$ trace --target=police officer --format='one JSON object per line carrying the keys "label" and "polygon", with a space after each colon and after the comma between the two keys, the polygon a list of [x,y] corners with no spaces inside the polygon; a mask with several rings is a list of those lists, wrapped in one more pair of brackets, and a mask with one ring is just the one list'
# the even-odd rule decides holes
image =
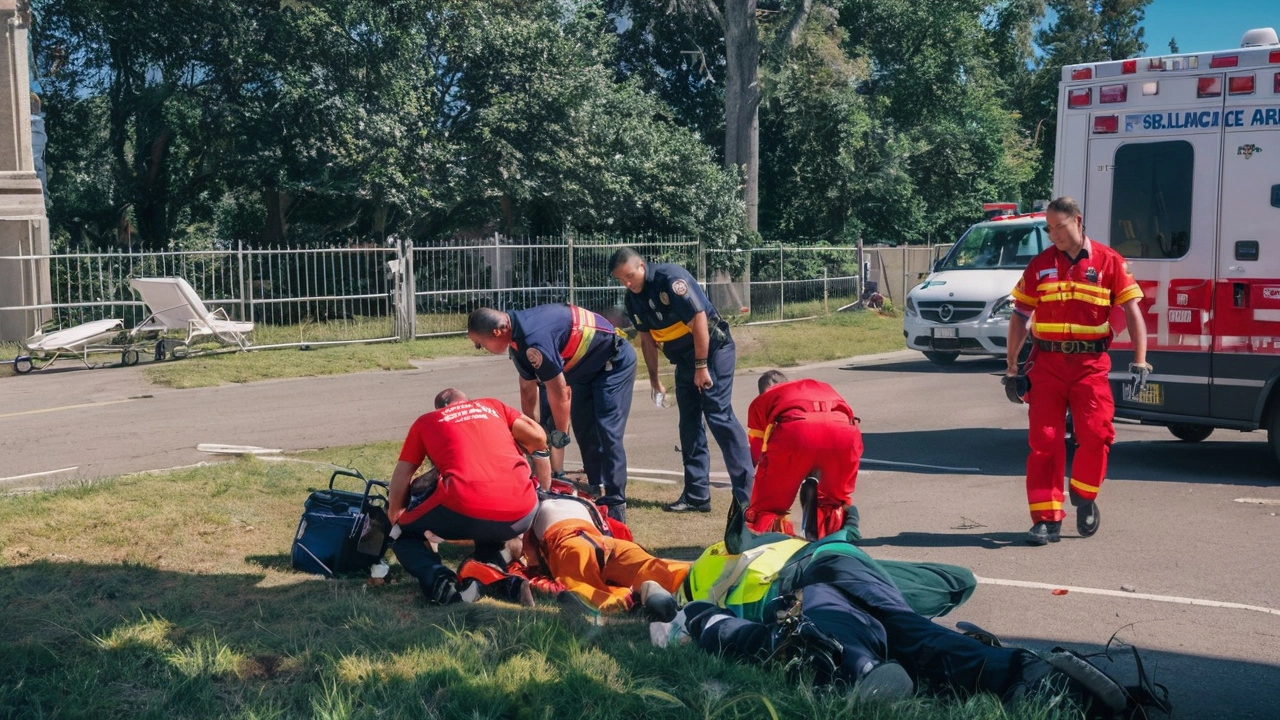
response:
{"label": "police officer", "polygon": [[637,363],[634,348],[602,316],[571,304],[549,304],[507,313],[489,308],[476,309],[468,317],[468,337],[478,347],[495,354],[508,353],[518,370],[522,411],[531,417],[539,418],[539,382],[544,386],[554,425],[547,437],[554,453],[552,467],[563,468],[563,448],[568,445],[570,424],[578,441],[588,483],[604,491],[598,503],[607,507],[609,516],[625,523],[626,456],[623,439],[632,398]]}
{"label": "police officer", "polygon": [[679,413],[679,432],[684,468],[684,492],[666,510],[672,512],[710,512],[709,455],[704,418],[723,454],[735,497],[745,506],[750,498],[752,466],[746,435],[731,406],[732,387],[736,356],[728,324],[721,319],[694,278],[680,265],[662,263],[648,265],[634,249],[622,247],[610,259],[610,273],[627,288],[626,308],[639,334],[652,390],[655,395],[667,392],[658,377],[657,345],[675,367],[675,390]]}
{"label": "police officer", "polygon": [[1134,353],[1129,369],[1136,393],[1144,387],[1152,367],[1146,363],[1146,326],[1138,301],[1144,296],[1123,258],[1111,248],[1092,241],[1084,235],[1081,211],[1075,200],[1066,196],[1053,200],[1046,210],[1047,230],[1053,245],[1032,259],[1012,293],[1016,304],[1008,328],[1006,389],[1018,379],[1018,355],[1030,330],[1036,346],[1033,361],[1027,373],[1030,453],[1027,462],[1026,488],[1033,524],[1027,539],[1032,546],[1058,542],[1062,519],[1066,449],[1064,438],[1067,409],[1072,413],[1077,448],[1072,464],[1069,490],[1080,535],[1087,538],[1097,532],[1101,521],[1096,498],[1105,476],[1110,446],[1115,436],[1113,424],[1114,402],[1108,380],[1111,364],[1107,350],[1113,334],[1108,320],[1114,307],[1123,308]]}

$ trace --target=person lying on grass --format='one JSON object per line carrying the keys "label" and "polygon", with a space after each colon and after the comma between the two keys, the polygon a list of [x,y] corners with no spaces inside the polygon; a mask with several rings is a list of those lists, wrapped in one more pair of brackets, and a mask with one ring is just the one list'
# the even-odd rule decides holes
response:
{"label": "person lying on grass", "polygon": [[651,638],[657,646],[693,640],[704,651],[755,662],[774,661],[811,673],[816,684],[848,687],[864,700],[893,701],[912,696],[918,684],[932,691],[964,697],[986,691],[1010,703],[1037,693],[1064,694],[1098,717],[1128,710],[1133,695],[1085,659],[1067,651],[1040,656],[1023,649],[1001,647],[993,637],[973,627],[975,638],[934,623],[930,618],[944,615],[967,600],[977,585],[973,574],[965,568],[946,564],[875,561],[853,543],[859,539],[856,512],[851,513],[842,529],[813,543],[778,533],[757,534],[747,529],[736,502],[731,510],[725,540],[710,547],[692,565],[678,595],[683,606],[673,621],[651,623]]}
{"label": "person lying on grass", "polygon": [[540,492],[539,508],[524,542],[526,560],[531,567],[541,566],[568,593],[559,598],[563,603],[585,602],[589,611],[624,612],[641,605],[654,617],[668,621],[675,615],[676,605],[673,594],[688,573],[689,563],[657,558],[632,541],[621,538],[617,521],[609,521],[591,501],[574,495]]}

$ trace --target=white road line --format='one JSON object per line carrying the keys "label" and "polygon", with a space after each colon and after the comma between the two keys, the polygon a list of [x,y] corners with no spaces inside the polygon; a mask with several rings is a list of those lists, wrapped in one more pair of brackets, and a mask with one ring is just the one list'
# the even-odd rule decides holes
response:
{"label": "white road line", "polygon": [[1236,498],[1233,502],[1248,504],[1271,505],[1280,505],[1280,499],[1245,498]]}
{"label": "white road line", "polygon": [[1208,607],[1245,610],[1280,616],[1280,609],[1236,603],[1183,597],[1136,593],[1114,590],[1013,580],[976,577],[977,583],[982,584],[1048,590],[1064,589],[1071,593],[1100,595],[1160,602]]}
{"label": "white road line", "polygon": [[10,477],[0,478],[0,483],[10,481],[27,479],[52,475],[74,471],[79,469],[79,466],[72,466],[72,467],[13,476]]}
{"label": "white road line", "polygon": [[128,398],[116,400],[78,404],[22,411],[4,414],[0,414],[0,419],[6,418],[76,409],[105,406],[122,403],[132,402],[135,398]]}
{"label": "white road line", "polygon": [[965,472],[976,473],[981,472],[981,468],[971,467],[953,467],[922,464],[890,461],[878,460],[872,458],[862,457],[861,463],[870,463],[897,467],[914,468],[960,472]]}

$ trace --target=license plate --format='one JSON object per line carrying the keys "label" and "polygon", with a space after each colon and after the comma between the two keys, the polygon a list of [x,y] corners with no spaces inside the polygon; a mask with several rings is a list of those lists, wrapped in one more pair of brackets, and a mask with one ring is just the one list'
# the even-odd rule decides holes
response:
{"label": "license plate", "polygon": [[1163,398],[1162,387],[1157,383],[1150,383],[1150,381],[1140,393],[1134,394],[1132,385],[1127,383],[1122,385],[1122,399],[1127,402],[1131,402],[1139,404],[1159,406],[1163,404]]}
{"label": "license plate", "polygon": [[957,338],[957,328],[940,327],[932,328],[932,337],[937,338]]}

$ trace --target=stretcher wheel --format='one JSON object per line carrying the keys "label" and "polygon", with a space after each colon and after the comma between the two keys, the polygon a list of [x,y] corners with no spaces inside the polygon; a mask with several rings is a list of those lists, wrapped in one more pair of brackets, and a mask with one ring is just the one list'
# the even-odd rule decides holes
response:
{"label": "stretcher wheel", "polygon": [[15,359],[13,365],[14,369],[17,374],[25,374],[29,373],[35,368],[31,357],[18,355]]}
{"label": "stretcher wheel", "polygon": [[139,352],[135,349],[127,349],[122,352],[121,359],[121,363],[125,366],[135,366],[139,361]]}

